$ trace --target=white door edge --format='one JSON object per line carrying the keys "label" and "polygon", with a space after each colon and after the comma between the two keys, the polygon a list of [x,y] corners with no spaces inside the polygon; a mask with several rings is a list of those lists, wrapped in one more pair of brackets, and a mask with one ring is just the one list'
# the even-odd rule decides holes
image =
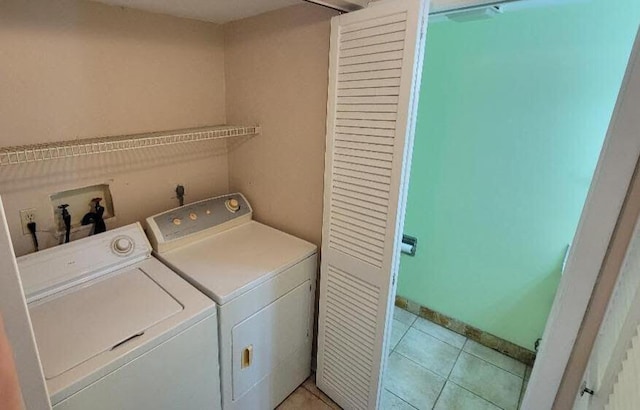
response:
{"label": "white door edge", "polygon": [[10,236],[1,198],[0,199],[0,309],[2,313],[8,338],[13,350],[15,360],[24,403],[27,409],[42,410],[51,409],[49,396],[45,381],[28,310]]}
{"label": "white door edge", "polygon": [[640,30],[635,43],[594,175],[569,257],[543,334],[541,347],[522,403],[521,410],[537,410],[552,409],[568,362],[605,257],[640,155],[640,119],[637,108],[640,103]]}

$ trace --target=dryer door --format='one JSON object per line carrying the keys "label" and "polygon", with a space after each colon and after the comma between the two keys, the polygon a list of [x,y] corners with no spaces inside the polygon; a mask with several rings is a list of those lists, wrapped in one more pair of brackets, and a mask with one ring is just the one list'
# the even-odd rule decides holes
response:
{"label": "dryer door", "polygon": [[[309,313],[312,301],[310,292],[311,282],[308,280],[237,325],[232,330],[233,362],[233,401],[237,400],[247,393],[251,388],[285,362],[305,349],[309,349],[312,336],[311,326]],[[304,356],[310,360],[310,352]]]}

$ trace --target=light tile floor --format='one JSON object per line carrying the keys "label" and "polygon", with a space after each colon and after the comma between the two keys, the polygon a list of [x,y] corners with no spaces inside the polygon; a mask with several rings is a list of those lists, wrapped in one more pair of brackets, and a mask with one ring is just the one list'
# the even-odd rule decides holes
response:
{"label": "light tile floor", "polygon": [[[387,410],[501,410],[517,410],[522,399],[531,368],[511,358],[468,339],[463,336],[396,307],[394,313],[390,354],[385,375],[380,410]],[[276,410],[340,410],[339,406],[316,387],[314,374],[278,406]]]}
{"label": "light tile floor", "polygon": [[384,381],[383,409],[487,410],[515,410],[519,407],[530,372],[530,368],[515,360],[452,331],[396,307],[394,313],[389,359]]}
{"label": "light tile floor", "polygon": [[340,407],[321,391],[317,387],[315,383],[315,373],[300,386],[279,405],[276,410],[331,410],[340,410]]}

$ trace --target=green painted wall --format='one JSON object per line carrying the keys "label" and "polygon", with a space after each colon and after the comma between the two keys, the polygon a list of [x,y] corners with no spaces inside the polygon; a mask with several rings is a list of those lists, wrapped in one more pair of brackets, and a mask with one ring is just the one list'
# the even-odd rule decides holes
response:
{"label": "green painted wall", "polygon": [[515,11],[487,20],[462,23],[442,22],[429,25],[407,211],[404,233],[420,238],[416,257],[402,256],[398,285],[398,294],[532,350],[534,341],[541,336],[560,277],[560,268],[566,245],[572,240],[606,131],[640,17],[640,0],[594,0],[552,7]]}

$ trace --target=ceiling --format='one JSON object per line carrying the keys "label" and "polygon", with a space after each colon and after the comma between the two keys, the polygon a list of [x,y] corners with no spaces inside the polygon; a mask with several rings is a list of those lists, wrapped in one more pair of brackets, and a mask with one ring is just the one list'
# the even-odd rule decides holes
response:
{"label": "ceiling", "polygon": [[223,23],[256,15],[269,11],[301,3],[303,0],[182,0],[178,1],[174,0],[92,0],[102,3],[115,6],[120,6],[152,12],[175,16],[207,21],[215,23]]}

